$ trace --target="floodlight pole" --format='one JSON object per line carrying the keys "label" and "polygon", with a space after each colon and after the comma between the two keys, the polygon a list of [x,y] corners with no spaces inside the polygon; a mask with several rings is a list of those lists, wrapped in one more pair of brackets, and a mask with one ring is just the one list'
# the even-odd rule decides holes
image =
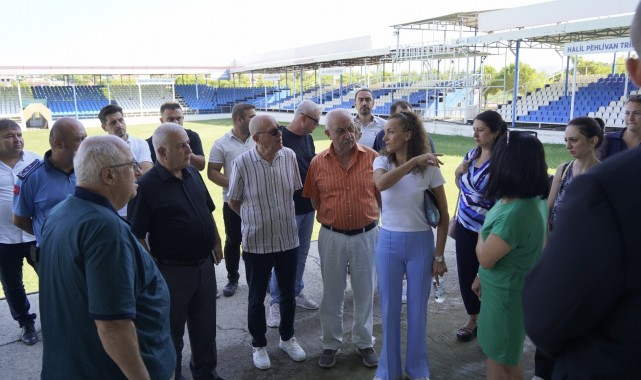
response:
{"label": "floodlight pole", "polygon": [[519,65],[520,43],[520,39],[516,39],[515,62],[514,83],[513,96],[512,119],[511,127],[514,128],[516,123],[515,124],[516,118],[516,107],[518,99],[519,74]]}

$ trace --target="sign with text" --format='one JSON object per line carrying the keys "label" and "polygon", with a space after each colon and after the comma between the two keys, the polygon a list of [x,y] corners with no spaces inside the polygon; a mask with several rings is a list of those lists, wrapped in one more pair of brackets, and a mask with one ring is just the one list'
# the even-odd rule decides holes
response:
{"label": "sign with text", "polygon": [[280,74],[264,74],[263,76],[263,80],[268,81],[279,81],[280,79]]}
{"label": "sign with text", "polygon": [[152,78],[144,76],[139,76],[137,79],[137,84],[142,85],[171,85],[174,83],[174,79],[168,78]]}
{"label": "sign with text", "polygon": [[335,67],[333,68],[321,68],[320,71],[320,75],[340,75],[344,73],[345,71],[346,70],[342,67]]}
{"label": "sign with text", "polygon": [[602,40],[585,41],[566,44],[564,47],[563,55],[567,56],[570,55],[576,55],[597,54],[613,52],[625,52],[634,50],[629,37],[627,38],[622,38]]}

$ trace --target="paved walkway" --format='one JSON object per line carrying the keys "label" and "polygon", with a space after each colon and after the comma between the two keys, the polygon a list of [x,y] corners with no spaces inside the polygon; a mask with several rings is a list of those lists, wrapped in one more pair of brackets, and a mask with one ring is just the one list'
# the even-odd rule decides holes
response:
{"label": "paved walkway", "polygon": [[[322,379],[353,380],[372,380],[376,371],[363,366],[350,343],[352,312],[352,293],[348,286],[346,293],[344,346],[338,357],[336,366],[331,369],[322,369],[317,364],[321,349],[319,337],[320,329],[318,311],[296,309],[295,335],[307,354],[307,361],[296,363],[289,359],[286,354],[278,349],[278,329],[268,329],[268,351],[272,364],[271,370],[261,371],[253,367],[246,314],[248,289],[242,271],[239,292],[231,298],[222,297],[218,299],[218,314],[217,318],[219,373],[225,380],[284,379],[311,380]],[[428,308],[428,348],[432,380],[459,379],[485,379],[485,359],[476,341],[465,343],[456,342],[455,332],[467,319],[458,289],[454,251],[454,241],[448,239],[446,250],[446,260],[450,271],[446,276],[447,301],[443,304],[437,304],[431,298]],[[40,379],[42,342],[28,348],[18,340],[19,330],[16,323],[11,319],[6,301],[2,300],[0,304],[0,379]],[[319,260],[316,242],[312,242],[305,275],[305,293],[320,304],[322,294],[322,286]],[[533,376],[534,346],[526,339],[523,360],[527,380]],[[378,302],[376,297],[374,325],[374,334],[378,339],[375,348],[380,353],[381,320]],[[185,351],[183,355],[183,374],[191,380],[188,363],[190,357],[187,333]],[[219,265],[216,270],[219,289],[226,284],[226,273],[224,265]],[[38,314],[38,294],[29,296],[34,311]],[[36,328],[40,331],[39,319]]]}

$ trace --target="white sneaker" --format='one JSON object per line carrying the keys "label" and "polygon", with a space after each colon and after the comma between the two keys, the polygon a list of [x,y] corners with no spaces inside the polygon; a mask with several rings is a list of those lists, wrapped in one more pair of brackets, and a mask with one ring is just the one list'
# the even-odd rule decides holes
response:
{"label": "white sneaker", "polygon": [[271,328],[275,328],[279,327],[280,323],[280,314],[279,303],[275,303],[271,305],[270,305],[268,314],[267,319],[267,326]]}
{"label": "white sneaker", "polygon": [[406,304],[407,302],[407,285],[408,284],[404,283],[402,289],[402,304]]}
{"label": "white sneaker", "polygon": [[300,307],[304,309],[313,310],[315,310],[319,308],[319,306],[316,302],[308,298],[303,294],[302,293],[294,299],[296,299],[296,306]]}
{"label": "white sneaker", "polygon": [[271,365],[269,357],[265,347],[253,347],[253,361],[256,368],[263,370],[270,369]]}
{"label": "white sneaker", "polygon": [[279,348],[287,353],[291,359],[297,362],[303,361],[306,359],[306,355],[304,351],[297,342],[295,336],[286,341],[280,340],[279,344]]}

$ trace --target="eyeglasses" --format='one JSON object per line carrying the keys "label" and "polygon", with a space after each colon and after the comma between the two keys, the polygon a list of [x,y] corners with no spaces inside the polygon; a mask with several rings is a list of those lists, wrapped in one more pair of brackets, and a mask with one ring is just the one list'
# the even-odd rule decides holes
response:
{"label": "eyeglasses", "polygon": [[320,121],[320,120],[310,116],[306,114],[301,112],[301,116],[302,115],[306,117],[315,122],[316,125],[319,125]]}
{"label": "eyeglasses", "polygon": [[510,139],[510,135],[513,134],[522,135],[526,135],[530,136],[537,137],[537,132],[535,131],[522,131],[512,130],[508,130],[507,132],[507,136],[506,145],[509,145]]}
{"label": "eyeglasses", "polygon": [[279,135],[282,131],[284,128],[284,126],[280,125],[277,126],[277,127],[270,130],[271,131],[255,132],[256,136],[258,134],[268,133],[272,136],[275,137]]}
{"label": "eyeglasses", "polygon": [[137,161],[134,161],[130,162],[114,165],[109,166],[109,168],[116,168],[126,166],[130,166],[132,167],[134,172],[141,171],[141,167],[139,163]]}

